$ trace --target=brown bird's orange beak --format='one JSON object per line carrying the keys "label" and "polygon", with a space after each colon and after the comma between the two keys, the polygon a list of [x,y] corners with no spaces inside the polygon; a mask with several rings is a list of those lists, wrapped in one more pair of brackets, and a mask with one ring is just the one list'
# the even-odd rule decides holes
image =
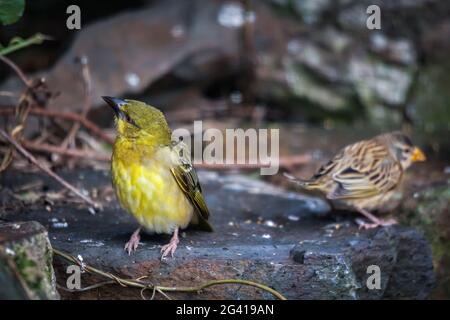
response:
{"label": "brown bird's orange beak", "polygon": [[418,162],[425,161],[426,159],[426,157],[422,150],[421,150],[417,147],[415,147],[412,154],[411,158],[412,162]]}

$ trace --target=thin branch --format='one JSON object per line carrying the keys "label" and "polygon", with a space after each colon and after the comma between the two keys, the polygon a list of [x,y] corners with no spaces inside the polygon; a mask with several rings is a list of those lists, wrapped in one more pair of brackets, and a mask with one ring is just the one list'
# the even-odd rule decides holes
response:
{"label": "thin branch", "polygon": [[[84,91],[84,102],[81,117],[85,119],[92,105],[92,90],[90,72],[88,64],[88,58],[85,56],[81,56],[80,59],[82,77],[83,81]],[[70,145],[74,145],[76,135],[80,127],[80,122],[75,122],[71,128],[68,134],[62,143],[60,147],[66,148]]]}
{"label": "thin branch", "polygon": [[[263,168],[269,166],[266,164],[257,163],[255,164],[224,164],[218,163],[212,164],[200,163],[198,164],[194,164],[194,167],[203,169],[220,170],[240,169],[245,170],[245,169],[250,170]],[[286,168],[298,165],[309,163],[311,160],[311,156],[308,154],[300,154],[302,155],[281,156],[278,163],[279,167]]]}
{"label": "thin branch", "polygon": [[[40,152],[59,154],[65,156],[77,158],[84,158],[101,161],[108,162],[111,160],[111,155],[91,151],[76,149],[68,149],[44,143],[37,143],[25,140],[24,139],[23,145],[28,149]],[[193,166],[198,169],[221,170],[253,170],[263,168],[267,166],[260,163],[254,164],[212,164],[200,163]],[[283,168],[287,168],[298,165],[304,164],[309,162],[311,158],[310,155],[295,155],[293,156],[280,157],[279,162],[279,166]]]}
{"label": "thin branch", "polygon": [[2,129],[0,129],[0,135],[5,139],[13,146],[26,158],[32,163],[47,174],[58,182],[63,186],[79,197],[87,203],[95,208],[101,207],[95,202],[81,192],[76,188],[61,177],[55,173],[50,169],[42,164],[31,154],[14,139],[9,135]]}
{"label": "thin branch", "polygon": [[74,148],[69,149],[62,147],[49,144],[45,143],[37,143],[26,140],[25,139],[22,143],[24,147],[30,150],[52,154],[57,154],[69,157],[89,159],[106,162],[111,160],[111,155],[85,150],[78,149]]}
{"label": "thin branch", "polygon": [[[13,139],[21,139],[22,133],[25,127],[29,111],[32,105],[33,98],[32,98],[35,88],[31,80],[28,79],[19,67],[6,57],[0,56],[0,60],[2,61],[15,71],[19,78],[24,82],[26,87],[21,94],[17,105],[14,109],[14,113],[16,120],[16,125],[12,131],[11,135]],[[9,149],[3,158],[2,162],[0,166],[0,172],[2,172],[9,166],[13,159],[14,149],[11,145]]]}
{"label": "thin branch", "polygon": [[[199,286],[185,287],[169,287],[154,285],[151,283],[144,283],[134,279],[123,279],[111,273],[107,272],[101,270],[83,263],[84,270],[90,273],[99,275],[114,281],[120,285],[126,287],[134,287],[144,289],[149,289],[160,293],[168,299],[170,299],[166,292],[187,292],[198,293],[204,289],[217,285],[230,284],[240,284],[255,287],[270,293],[275,297],[281,300],[287,300],[281,293],[265,285],[255,282],[246,280],[236,279],[215,280],[209,281]],[[57,255],[75,264],[80,264],[79,260],[73,256],[57,249],[53,248],[53,252]],[[153,293],[152,298],[155,297]],[[142,295],[142,289],[141,291],[141,297]]]}
{"label": "thin branch", "polygon": [[56,284],[58,288],[62,290],[67,292],[74,293],[92,290],[93,289],[99,288],[106,285],[112,284],[116,284],[116,282],[112,280],[108,280],[108,281],[101,282],[90,286],[79,289],[71,289],[65,288],[65,287],[58,284]]}
{"label": "thin branch", "polygon": [[14,92],[6,91],[0,91],[0,96],[3,96],[16,98],[20,96],[20,95]]}
{"label": "thin branch", "polygon": [[168,300],[174,300],[171,297],[162,290],[161,289],[159,286],[154,286],[155,291],[159,293],[163,296]]}
{"label": "thin branch", "polygon": [[31,88],[32,86],[31,80],[29,80],[18,66],[8,58],[0,54],[0,60],[10,67],[17,75],[20,79],[25,85],[26,87]]}
{"label": "thin branch", "polygon": [[[104,131],[91,121],[85,118],[78,114],[71,112],[66,112],[62,111],[39,108],[31,108],[28,114],[41,117],[52,117],[71,121],[75,121],[80,123],[87,129],[100,138],[106,142],[110,144],[114,144],[114,139],[105,133]],[[0,115],[14,115],[15,111],[13,107],[4,107],[0,109]]]}
{"label": "thin branch", "polygon": [[163,291],[176,292],[193,292],[197,293],[209,287],[217,285],[230,284],[238,284],[250,286],[255,287],[268,292],[277,298],[281,300],[287,300],[282,294],[275,290],[265,285],[255,282],[246,280],[238,279],[225,279],[223,280],[215,280],[209,281],[203,284],[198,286],[188,287],[170,287],[158,286],[156,287]]}
{"label": "thin branch", "polygon": [[[77,158],[85,158],[99,161],[108,162],[112,159],[110,154],[104,154],[92,151],[76,149],[66,149],[56,146],[44,143],[38,143],[24,140],[23,145],[28,149],[40,152],[59,154],[65,156]],[[212,164],[200,163],[194,165],[195,168],[213,170],[254,170],[266,167],[268,166],[260,163],[254,164]],[[287,168],[308,163],[311,161],[311,156],[307,154],[303,155],[284,156],[279,158],[279,167],[283,168]]]}

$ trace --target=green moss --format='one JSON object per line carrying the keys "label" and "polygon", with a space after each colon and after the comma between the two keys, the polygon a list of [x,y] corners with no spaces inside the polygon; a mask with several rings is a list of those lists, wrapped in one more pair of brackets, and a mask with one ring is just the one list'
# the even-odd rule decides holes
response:
{"label": "green moss", "polygon": [[16,253],[14,260],[19,273],[24,281],[25,281],[31,290],[36,291],[40,291],[42,288],[42,278],[37,270],[36,271],[37,266],[36,262],[29,257],[26,250],[23,247],[17,246],[14,250]]}
{"label": "green moss", "polygon": [[44,258],[46,262],[45,270],[44,270],[47,277],[49,283],[52,283],[53,279],[53,270],[52,266],[53,260],[53,250],[50,249],[45,252],[45,256]]}
{"label": "green moss", "polygon": [[435,132],[441,130],[450,130],[450,89],[450,59],[449,61],[432,64],[420,71],[415,93],[416,97],[414,110],[415,122],[427,132]]}
{"label": "green moss", "polygon": [[450,223],[450,212],[448,208],[450,207],[450,182],[445,183],[447,184],[424,190],[415,194],[414,201],[405,205],[404,209],[406,213],[403,219],[406,223],[422,230],[431,244],[433,255],[433,261],[437,278],[437,287],[432,297],[441,298],[450,298],[450,235],[449,231]]}

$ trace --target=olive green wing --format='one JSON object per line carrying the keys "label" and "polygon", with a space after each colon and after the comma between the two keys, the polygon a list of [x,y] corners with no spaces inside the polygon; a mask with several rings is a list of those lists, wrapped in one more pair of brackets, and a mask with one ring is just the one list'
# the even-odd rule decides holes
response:
{"label": "olive green wing", "polygon": [[174,155],[177,159],[175,166],[170,169],[178,185],[190,201],[194,208],[194,214],[196,215],[198,222],[198,226],[203,230],[212,232],[214,230],[208,221],[210,213],[202,194],[202,191],[197,174],[191,163],[190,156],[187,146],[182,142],[178,142],[172,146]]}

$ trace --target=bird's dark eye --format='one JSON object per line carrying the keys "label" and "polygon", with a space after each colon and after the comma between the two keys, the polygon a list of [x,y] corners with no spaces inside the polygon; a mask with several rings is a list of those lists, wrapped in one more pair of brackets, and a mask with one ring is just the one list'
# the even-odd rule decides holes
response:
{"label": "bird's dark eye", "polygon": [[408,147],[403,150],[405,154],[406,153],[411,153],[412,149]]}
{"label": "bird's dark eye", "polygon": [[124,120],[127,122],[140,129],[140,128],[136,123],[127,113],[123,113],[124,117]]}

